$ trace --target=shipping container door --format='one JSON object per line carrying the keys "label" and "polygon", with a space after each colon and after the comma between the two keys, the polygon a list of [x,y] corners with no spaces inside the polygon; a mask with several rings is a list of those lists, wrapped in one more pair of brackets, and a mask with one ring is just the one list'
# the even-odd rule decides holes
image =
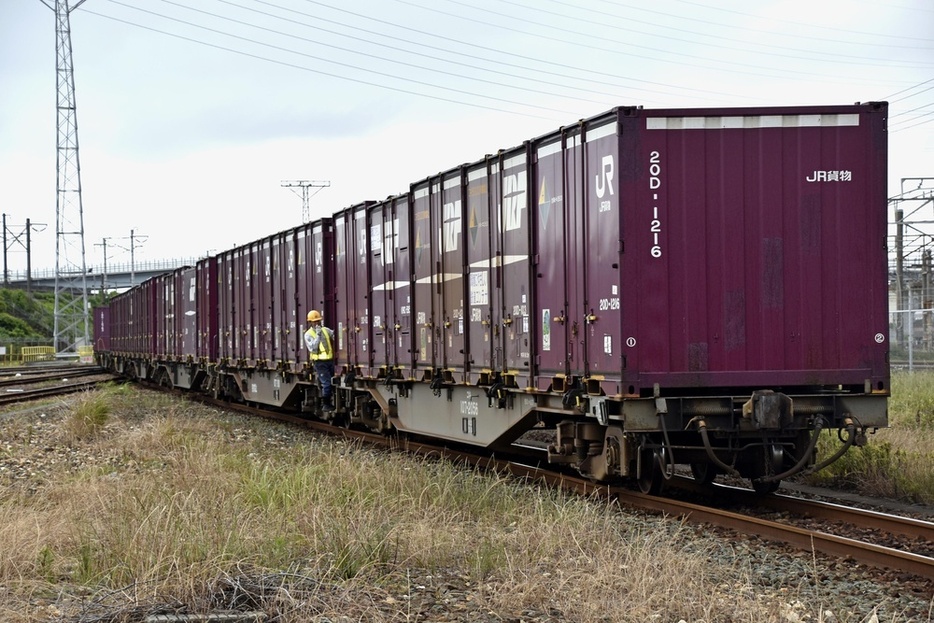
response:
{"label": "shipping container door", "polygon": [[181,360],[195,360],[197,356],[197,336],[198,332],[197,319],[197,268],[189,267],[182,270],[180,277],[180,287],[176,297],[179,302],[177,306],[178,314],[181,321],[179,341],[180,345],[178,353]]}
{"label": "shipping container door", "polygon": [[170,358],[176,361],[181,360],[183,353],[183,337],[185,329],[185,309],[186,281],[184,278],[185,268],[178,268],[167,277],[172,283],[172,297],[173,319],[170,325],[171,329],[171,339],[169,344],[170,352]]}
{"label": "shipping container door", "polygon": [[353,239],[355,260],[354,265],[352,289],[353,302],[352,313],[353,330],[357,337],[353,345],[353,350],[351,357],[357,367],[362,370],[369,370],[371,366],[372,348],[372,328],[370,302],[369,273],[369,268],[371,260],[371,252],[369,242],[369,231],[367,225],[367,211],[370,204],[360,204],[354,208],[353,217]]}
{"label": "shipping container door", "polygon": [[140,351],[142,355],[149,356],[158,352],[156,341],[157,326],[156,313],[157,300],[160,295],[158,291],[156,280],[150,280],[147,287],[142,292],[143,299],[141,302],[140,309],[142,322],[140,324]]}
{"label": "shipping container door", "polygon": [[389,325],[391,321],[391,298],[392,281],[388,278],[391,269],[392,255],[391,247],[392,241],[391,203],[387,200],[368,209],[368,224],[370,252],[369,278],[370,288],[370,312],[372,336],[371,361],[372,369],[368,372],[368,376],[386,376],[387,368],[391,361],[392,340],[387,338],[391,333]]}
{"label": "shipping container door", "polygon": [[177,320],[176,305],[176,288],[177,282],[175,278],[177,272],[173,271],[162,276],[163,287],[162,292],[164,297],[163,306],[164,318],[160,317],[155,318],[160,325],[163,338],[161,346],[163,354],[169,360],[173,359],[176,353],[175,348],[175,343]]}
{"label": "shipping container door", "polygon": [[590,236],[589,223],[586,217],[587,204],[585,194],[584,170],[585,166],[581,129],[578,125],[567,135],[564,159],[565,191],[565,220],[569,233],[565,249],[569,272],[566,288],[568,307],[567,325],[569,334],[567,341],[569,372],[573,382],[579,386],[579,381],[588,375],[586,345],[592,331],[591,325],[597,317],[592,312],[594,305],[588,300],[586,285],[589,275]]}
{"label": "shipping container door", "polygon": [[489,222],[491,267],[490,278],[490,333],[491,367],[494,375],[498,378],[499,374],[505,370],[505,355],[503,339],[504,332],[503,315],[504,310],[502,260],[504,253],[502,247],[502,192],[501,161],[496,158],[491,161],[489,166],[490,218]]}
{"label": "shipping container door", "polygon": [[393,362],[402,378],[411,378],[414,373],[414,354],[412,324],[412,289],[410,227],[410,206],[408,194],[394,198],[392,205],[392,221],[393,235],[389,251],[392,255],[393,260],[389,278],[393,281],[392,298],[392,327],[395,352]]}
{"label": "shipping container door", "polygon": [[502,296],[503,349],[505,360],[505,379],[508,384],[522,388],[531,386],[533,373],[531,324],[532,286],[533,268],[531,258],[531,227],[529,211],[529,159],[527,148],[505,152],[501,157],[501,208],[499,225],[503,291]]}
{"label": "shipping container door", "polygon": [[309,355],[304,345],[304,333],[309,326],[306,315],[315,308],[314,295],[314,282],[317,276],[323,273],[323,267],[315,262],[315,258],[313,238],[311,234],[311,224],[300,225],[296,230],[297,269],[295,301],[293,305],[296,309],[298,325],[297,329],[301,338],[300,343],[295,346],[302,350],[296,350],[297,357],[296,361],[304,363],[309,361]]}
{"label": "shipping container door", "polygon": [[292,370],[297,370],[305,346],[302,337],[305,317],[298,312],[298,302],[299,280],[297,230],[293,229],[282,234],[279,240],[279,286],[280,334],[281,344],[280,357]]}
{"label": "shipping container door", "polygon": [[217,273],[219,330],[218,340],[219,344],[219,357],[227,362],[234,357],[235,345],[237,341],[235,320],[236,312],[236,284],[240,282],[235,272],[235,251],[231,250],[224,253],[218,257]]}
{"label": "shipping container door", "polygon": [[[584,335],[586,367],[585,374],[592,381],[587,388],[591,393],[616,394],[620,392],[623,353],[620,279],[621,247],[619,181],[619,142],[615,116],[597,119],[585,126],[584,146],[576,148],[575,163],[583,155],[583,178],[575,177],[578,188],[574,195],[582,198],[583,230],[587,233],[580,257],[586,271],[581,296],[584,303]],[[650,234],[654,226],[650,221],[647,225]]]}
{"label": "shipping container door", "polygon": [[219,310],[217,272],[217,259],[214,255],[197,261],[197,318],[198,328],[196,350],[198,359],[203,362],[214,362],[218,355],[218,328]]}
{"label": "shipping container door", "polygon": [[[565,186],[565,155],[564,136],[558,134],[547,137],[533,147],[535,155],[534,174],[536,225],[535,249],[536,267],[536,304],[531,313],[532,322],[538,326],[537,338],[539,358],[535,383],[539,390],[550,390],[563,393],[569,389],[569,377],[577,367],[579,354],[575,344],[580,329],[579,301],[568,289],[574,287],[581,277],[571,247],[579,244],[582,232],[576,227],[573,211],[578,203]],[[574,175],[573,162],[568,162],[567,175]]]}
{"label": "shipping container door", "polygon": [[138,311],[148,282],[144,282],[139,289],[131,291],[126,317],[127,324],[126,341],[126,352],[136,354],[140,353],[140,334],[142,325],[141,322],[141,312]]}
{"label": "shipping container door", "polygon": [[[351,314],[350,309],[352,281],[351,277],[354,257],[349,251],[352,247],[352,243],[347,238],[353,230],[351,223],[352,211],[344,210],[334,216],[334,257],[336,286],[335,315],[332,328],[335,332],[337,343],[337,361],[339,365],[351,365],[348,346],[351,339],[355,339],[349,330]],[[308,309],[301,307],[299,313],[300,320],[304,323]],[[300,278],[299,285],[304,280]]]}
{"label": "shipping container door", "polygon": [[237,360],[247,363],[252,359],[252,300],[250,284],[252,277],[250,267],[250,261],[251,255],[248,247],[241,247],[235,250],[234,258],[235,282],[235,313],[234,317],[235,327],[234,355]]}
{"label": "shipping container door", "polygon": [[459,168],[444,175],[441,197],[440,246],[441,250],[442,306],[443,312],[442,353],[446,378],[450,382],[464,383],[467,366],[465,310],[465,260],[464,225],[465,190],[463,170]]}
{"label": "shipping container door", "polygon": [[[308,327],[307,313],[316,309],[323,317],[323,324],[337,332],[339,322],[334,301],[333,284],[335,275],[333,244],[333,220],[323,219],[301,226],[296,232],[298,253],[297,294],[295,321],[301,328],[297,347],[305,350],[303,334]],[[307,361],[309,356],[307,352],[300,353],[301,361]]]}
{"label": "shipping container door", "polygon": [[277,367],[290,361],[287,339],[289,327],[285,311],[290,305],[286,298],[287,284],[290,274],[286,260],[283,255],[291,232],[279,232],[270,237],[269,259],[271,263],[271,276],[270,295],[272,311],[271,317],[272,321],[270,338],[271,342],[271,364]]}
{"label": "shipping container door", "polygon": [[255,359],[258,364],[269,365],[273,362],[273,341],[274,311],[271,239],[266,238],[252,244],[252,286],[255,324],[254,325]]}
{"label": "shipping container door", "polygon": [[468,381],[472,384],[489,384],[494,370],[492,328],[492,298],[493,268],[491,214],[490,162],[488,160],[469,169],[467,175],[466,241],[467,265],[467,331],[468,345],[467,350],[469,369]]}
{"label": "shipping container door", "polygon": [[155,306],[153,318],[154,340],[154,349],[150,352],[158,359],[162,359],[166,357],[167,323],[167,315],[169,311],[166,301],[166,280],[164,275],[159,275],[153,278],[153,289],[155,293]]}
{"label": "shipping container door", "polygon": [[438,228],[433,225],[431,190],[432,183],[429,179],[412,187],[412,225],[413,237],[412,270],[414,282],[413,301],[414,329],[414,342],[416,366],[416,376],[421,380],[431,379],[437,366],[437,340],[434,333],[437,326],[435,315],[437,274],[435,270],[434,256],[432,249],[433,231]]}

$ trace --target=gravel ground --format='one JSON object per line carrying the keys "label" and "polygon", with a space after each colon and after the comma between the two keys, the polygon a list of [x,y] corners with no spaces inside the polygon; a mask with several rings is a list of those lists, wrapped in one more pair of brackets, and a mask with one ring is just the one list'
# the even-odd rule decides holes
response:
{"label": "gravel ground", "polygon": [[[934,621],[934,588],[928,582],[856,566],[847,561],[819,558],[764,542],[756,536],[712,531],[703,527],[682,527],[681,523],[650,515],[634,514],[627,520],[644,522],[652,529],[667,522],[679,530],[692,530],[697,536],[700,551],[712,551],[710,563],[713,567],[742,568],[743,578],[723,579],[722,590],[726,599],[748,592],[783,602],[781,619],[790,623],[809,621],[839,622]],[[292,598],[321,602],[321,615],[311,620],[332,623],[363,620],[398,621],[546,623],[575,620],[574,612],[546,611],[493,612],[486,597],[492,587],[474,583],[463,569],[430,570],[409,569],[403,577],[383,579],[381,585],[362,588],[319,584],[314,578],[292,575],[248,575],[218,579],[211,600],[220,611],[248,611],[256,601],[285,589]],[[114,457],[104,449],[94,453],[57,444],[55,432],[62,419],[63,407],[44,407],[0,414],[0,487],[38,493],[53,464],[65,464],[74,472],[113,463]],[[77,609],[73,597],[22,604],[33,613],[19,620],[72,622],[145,621],[147,615],[181,613],[183,604],[150,604],[127,608],[134,596],[119,591],[109,595],[96,595]],[[272,423],[253,429],[277,447],[299,442],[306,431]],[[0,599],[9,603],[9,588],[0,585]],[[750,620],[741,612],[736,612],[734,621]],[[206,417],[218,412],[205,409]]]}

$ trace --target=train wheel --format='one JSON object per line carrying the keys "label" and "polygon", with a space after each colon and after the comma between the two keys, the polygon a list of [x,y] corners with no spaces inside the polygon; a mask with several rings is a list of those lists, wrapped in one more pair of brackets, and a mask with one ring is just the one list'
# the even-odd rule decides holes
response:
{"label": "train wheel", "polygon": [[701,485],[708,485],[712,484],[719,471],[715,465],[708,463],[691,463],[691,470],[694,480]]}
{"label": "train wheel", "polygon": [[646,494],[657,495],[661,493],[664,483],[664,477],[665,453],[663,449],[659,449],[649,450],[647,449],[642,451],[642,462],[640,474],[638,478],[638,485],[641,492]]}
{"label": "train wheel", "polygon": [[759,480],[753,480],[751,481],[754,491],[759,495],[768,495],[777,491],[780,486],[780,481],[772,481],[766,482]]}
{"label": "train wheel", "polygon": [[[761,472],[763,476],[767,475],[780,473],[784,460],[784,451],[782,447],[777,445],[771,445],[764,449],[763,459],[763,464]],[[778,490],[780,484],[779,480],[766,482],[755,477],[751,480],[754,491],[759,495],[767,495],[773,493]]]}

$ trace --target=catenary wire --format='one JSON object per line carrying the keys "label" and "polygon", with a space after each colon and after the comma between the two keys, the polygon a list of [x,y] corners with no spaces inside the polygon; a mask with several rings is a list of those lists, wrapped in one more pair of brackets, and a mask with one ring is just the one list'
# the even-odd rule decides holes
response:
{"label": "catenary wire", "polygon": [[[595,12],[601,15],[628,22],[650,26],[659,29],[725,41],[734,42],[780,51],[781,52],[756,52],[775,57],[799,60],[815,60],[814,55],[819,54],[825,57],[838,57],[841,61],[830,58],[819,59],[824,62],[865,65],[869,63],[878,66],[886,67],[892,64],[902,64],[907,62],[901,59],[881,59],[877,57],[870,57],[841,54],[814,49],[804,49],[768,44],[755,41],[742,41],[728,37],[717,35],[636,19],[630,16],[624,17],[611,13],[583,7],[574,7]],[[533,7],[514,0],[499,0],[499,4],[506,4],[517,7],[528,13],[542,13],[558,17],[562,20],[569,20],[591,26],[607,26],[603,22],[574,15],[570,15],[545,9],[540,6]],[[696,41],[666,36],[666,39],[736,52],[740,51],[749,52],[749,48],[723,45],[701,41]],[[617,26],[613,28],[635,33],[646,34],[642,30]],[[445,0],[451,3],[462,6],[470,6],[466,3],[456,0]],[[577,35],[577,31],[561,28],[557,30]],[[785,53],[783,52],[796,52],[809,55],[804,57]],[[705,21],[704,23],[720,26],[714,22]],[[885,61],[880,66],[879,61]],[[853,45],[852,41],[847,44]]]}
{"label": "catenary wire", "polygon": [[[385,72],[365,68],[339,61],[333,60],[307,53],[298,51],[234,34],[166,15],[124,3],[118,0],[106,0],[112,3],[144,13],[210,32],[275,50],[281,51],[347,68],[396,80],[404,79],[406,82],[450,92],[477,97],[508,104],[571,115],[573,113],[559,109],[492,96],[474,93],[460,89],[434,84],[424,81],[411,78],[405,78]],[[321,73],[327,73],[316,70],[309,70]],[[334,77],[338,74],[326,74]]]}
{"label": "catenary wire", "polygon": [[385,89],[397,92],[470,107],[517,115],[528,116],[552,121],[552,117],[521,111],[512,110],[422,93],[399,87],[391,86],[303,66],[216,44],[137,23],[121,18],[101,13],[85,8],[83,12],[99,17],[204,46],[279,65],[356,83]]}

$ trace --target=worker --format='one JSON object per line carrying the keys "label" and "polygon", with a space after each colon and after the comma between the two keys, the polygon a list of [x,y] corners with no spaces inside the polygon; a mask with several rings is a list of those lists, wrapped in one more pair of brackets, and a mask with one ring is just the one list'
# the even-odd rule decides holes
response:
{"label": "worker", "polygon": [[334,331],[323,325],[323,316],[318,310],[310,310],[307,315],[307,320],[310,326],[303,335],[321,388],[322,402],[322,410],[328,412],[334,410],[332,395],[333,391],[332,380],[335,370]]}

